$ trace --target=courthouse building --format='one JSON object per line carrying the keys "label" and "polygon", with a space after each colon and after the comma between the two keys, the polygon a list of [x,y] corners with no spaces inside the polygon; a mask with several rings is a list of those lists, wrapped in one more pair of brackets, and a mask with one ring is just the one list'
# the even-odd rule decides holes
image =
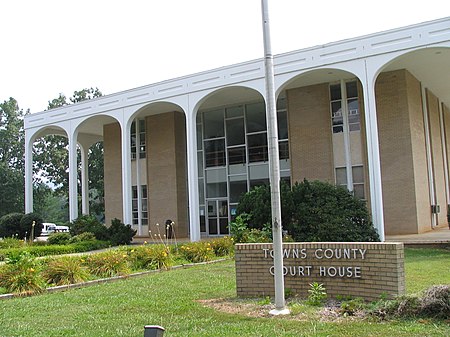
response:
{"label": "courthouse building", "polygon": [[[327,181],[345,187],[367,203],[375,226],[382,238],[387,234],[410,234],[427,232],[438,226],[447,226],[447,208],[450,203],[449,180],[450,152],[450,17],[277,55],[274,60],[281,179],[291,183],[305,179]],[[133,226],[142,237],[169,219],[174,220],[176,236],[198,240],[202,237],[229,234],[228,224],[234,217],[239,196],[254,186],[269,183],[268,155],[265,98],[264,62],[263,58],[256,60],[190,75],[26,116],[26,212],[33,210],[32,169],[32,145],[37,138],[51,134],[65,135],[69,142],[69,207],[71,220],[78,218],[77,166],[77,149],[81,150],[82,214],[89,213],[87,174],[89,146],[103,140],[106,223],[115,217]]]}

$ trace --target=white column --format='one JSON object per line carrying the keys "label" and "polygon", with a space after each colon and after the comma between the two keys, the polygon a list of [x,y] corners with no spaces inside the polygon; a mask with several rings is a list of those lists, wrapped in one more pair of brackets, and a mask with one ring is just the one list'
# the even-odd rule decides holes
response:
{"label": "white column", "polygon": [[123,223],[131,225],[132,223],[132,206],[131,183],[131,157],[130,138],[131,122],[126,121],[123,123],[121,123],[121,132],[122,140],[121,138],[122,154],[122,185],[123,217]]}
{"label": "white column", "polygon": [[195,114],[190,111],[186,112],[186,126],[187,148],[187,163],[188,177],[189,213],[190,235],[190,241],[199,241],[201,238],[199,220],[200,222],[199,211],[198,177],[197,164],[197,155],[196,132],[196,119]]}
{"label": "white column", "polygon": [[81,158],[81,189],[82,211],[82,215],[89,215],[89,186],[88,163],[88,158],[89,146],[86,144],[80,142]]}
{"label": "white column", "polygon": [[77,184],[77,170],[78,172],[77,163],[77,132],[69,134],[68,140],[69,146],[69,220],[73,221],[78,218],[78,202],[77,197],[78,199]]}
{"label": "white column", "polygon": [[142,198],[141,177],[140,162],[141,164],[140,157],[140,121],[137,117],[135,120],[136,144],[136,175],[137,195],[138,217],[138,235],[141,236],[142,234]]}
{"label": "white column", "polygon": [[448,164],[446,137],[445,122],[443,104],[442,102],[439,102],[440,124],[441,137],[442,153],[443,158],[444,174],[445,187],[446,191],[446,195],[447,205],[445,205],[445,211],[447,211],[447,207],[450,203],[450,194],[449,183]]}
{"label": "white column", "polygon": [[33,139],[30,138],[29,132],[25,131],[25,213],[29,213],[33,212],[33,154],[32,150],[33,146]]}
{"label": "white column", "polygon": [[368,72],[366,67],[365,72],[366,80],[362,83],[364,94],[364,106],[365,116],[366,134],[369,180],[369,184],[372,218],[375,227],[379,235],[381,241],[385,241],[384,222],[384,216],[382,190],[381,169],[379,145],[376,107],[375,88],[375,74]]}
{"label": "white column", "polygon": [[348,110],[346,83],[344,80],[343,80],[340,81],[341,91],[341,109],[343,121],[344,150],[345,154],[346,170],[347,184],[347,188],[351,193],[353,190],[353,183],[352,166],[351,153],[350,138],[350,134],[348,118],[349,111]]}
{"label": "white column", "polygon": [[[422,107],[424,124],[425,140],[426,154],[427,160],[429,189],[429,193],[431,205],[436,205],[436,197],[434,175],[434,170],[432,157],[431,138],[430,133],[429,118],[427,102],[426,88],[421,85]],[[431,217],[431,227],[435,228],[437,224],[437,214],[432,212]]]}

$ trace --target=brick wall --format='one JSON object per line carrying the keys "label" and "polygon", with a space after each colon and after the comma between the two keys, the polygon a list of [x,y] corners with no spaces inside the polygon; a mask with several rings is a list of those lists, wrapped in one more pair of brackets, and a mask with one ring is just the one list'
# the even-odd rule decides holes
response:
{"label": "brick wall", "polygon": [[109,225],[114,218],[123,219],[122,190],[122,174],[121,151],[121,131],[119,123],[104,125],[104,184],[105,206],[105,224]]}
{"label": "brick wall", "polygon": [[[389,297],[404,294],[405,290],[404,271],[404,256],[403,243],[284,243],[283,250],[285,255],[284,262],[285,275],[284,280],[286,289],[293,293],[306,298],[312,282],[323,283],[329,298],[335,298],[339,296],[361,297],[367,300],[375,300],[385,295]],[[274,279],[270,271],[274,260],[269,256],[273,244],[237,244],[235,252],[237,296],[242,297],[274,296]]]}

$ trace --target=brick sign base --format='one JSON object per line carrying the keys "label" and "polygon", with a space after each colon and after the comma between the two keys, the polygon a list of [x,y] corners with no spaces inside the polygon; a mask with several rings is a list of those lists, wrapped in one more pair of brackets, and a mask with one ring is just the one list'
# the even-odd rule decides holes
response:
{"label": "brick sign base", "polygon": [[[376,300],[383,296],[390,298],[405,293],[404,268],[404,256],[403,243],[333,243],[287,243],[283,245],[285,290],[292,294],[307,298],[311,283],[316,282],[323,284],[329,298],[349,297],[354,298],[358,297],[368,300]],[[272,244],[237,244],[235,248],[237,295],[241,297],[261,297],[274,295],[273,258]]]}

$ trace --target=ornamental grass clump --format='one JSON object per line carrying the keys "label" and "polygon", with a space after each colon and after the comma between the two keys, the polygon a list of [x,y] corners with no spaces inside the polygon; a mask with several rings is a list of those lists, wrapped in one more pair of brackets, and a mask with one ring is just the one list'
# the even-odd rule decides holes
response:
{"label": "ornamental grass clump", "polygon": [[59,258],[54,258],[48,261],[47,266],[43,269],[42,275],[47,283],[51,285],[56,285],[58,286],[63,285],[74,284],[86,281],[90,275],[87,267],[82,265],[82,257],[57,257]]}
{"label": "ornamental grass clump", "polygon": [[168,269],[172,266],[173,258],[172,254],[169,247],[165,245],[145,245],[134,248],[128,252],[130,261],[133,269],[138,270],[147,269],[151,270],[162,269]]}
{"label": "ornamental grass clump", "polygon": [[179,249],[179,253],[187,260],[194,263],[211,261],[214,257],[214,251],[212,247],[210,242],[195,242],[193,243],[189,243],[182,245]]}
{"label": "ornamental grass clump", "polygon": [[99,277],[110,277],[129,274],[130,270],[126,252],[118,250],[111,250],[104,252],[90,255],[86,258],[85,263],[89,270],[91,274],[95,275]]}
{"label": "ornamental grass clump", "polygon": [[40,267],[36,259],[27,252],[22,252],[7,259],[5,265],[2,266],[0,270],[0,287],[5,288],[10,293],[16,293],[22,295],[28,295],[42,292],[45,288],[45,283],[39,272]]}

